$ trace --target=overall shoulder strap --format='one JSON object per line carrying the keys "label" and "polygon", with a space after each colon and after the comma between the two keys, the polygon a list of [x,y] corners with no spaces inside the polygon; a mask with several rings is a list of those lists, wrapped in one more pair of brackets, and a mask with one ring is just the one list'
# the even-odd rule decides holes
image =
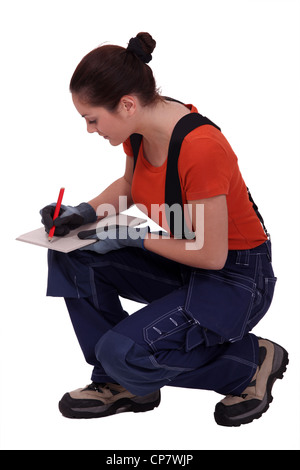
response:
{"label": "overall shoulder strap", "polygon": [[133,152],[134,164],[133,172],[135,169],[135,168],[138,156],[139,150],[141,143],[142,139],[142,135],[140,134],[135,133],[130,136],[130,141],[132,148]]}
{"label": "overall shoulder strap", "polygon": [[259,219],[267,237],[270,238],[270,235],[265,225],[264,220],[260,213],[258,209],[258,207],[254,201],[250,192],[249,188],[247,186],[247,190],[249,199],[253,206],[253,208],[256,214]]}
{"label": "overall shoulder strap", "polygon": [[[207,118],[198,113],[190,113],[181,118],[174,128],[171,138],[169,148],[166,174],[165,191],[166,217],[172,234],[176,237],[178,231],[178,238],[185,238],[189,233],[186,226],[184,215],[184,211],[181,192],[181,188],[178,170],[178,160],[183,140],[188,134],[198,127],[205,125],[211,125],[220,130],[219,127]],[[169,209],[175,204],[179,204],[182,209],[181,226],[179,230],[178,226],[178,220],[175,228],[174,212]]]}
{"label": "overall shoulder strap", "polygon": [[[220,130],[219,127],[207,118],[198,113],[190,113],[179,120],[174,129],[170,141],[167,165],[165,187],[165,191],[166,217],[172,234],[175,236],[177,231],[178,233],[178,237],[183,239],[188,232],[185,223],[180,182],[178,172],[178,160],[182,143],[186,135],[188,134],[196,128],[205,125],[211,125]],[[142,139],[142,134],[131,134],[130,139],[133,152],[134,164],[134,172],[136,164]],[[182,214],[180,231],[175,228],[174,211],[170,210],[174,204],[180,204]],[[169,100],[176,101],[169,98],[165,98]]]}

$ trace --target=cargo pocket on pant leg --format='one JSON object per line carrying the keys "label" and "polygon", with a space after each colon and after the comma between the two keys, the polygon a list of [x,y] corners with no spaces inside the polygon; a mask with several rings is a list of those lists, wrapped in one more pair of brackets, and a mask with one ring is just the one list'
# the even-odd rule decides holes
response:
{"label": "cargo pocket on pant leg", "polygon": [[255,283],[250,278],[227,271],[218,271],[214,272],[208,271],[194,271],[191,276],[185,307],[185,311],[195,320],[202,329],[206,345],[210,346],[228,341],[232,342],[237,341],[243,337],[249,318],[255,295]]}
{"label": "cargo pocket on pant leg", "polygon": [[145,342],[151,347],[152,351],[156,352],[163,349],[168,350],[181,349],[185,347],[185,340],[187,332],[195,322],[184,310],[181,306],[173,309],[163,315],[145,327],[143,331]]}

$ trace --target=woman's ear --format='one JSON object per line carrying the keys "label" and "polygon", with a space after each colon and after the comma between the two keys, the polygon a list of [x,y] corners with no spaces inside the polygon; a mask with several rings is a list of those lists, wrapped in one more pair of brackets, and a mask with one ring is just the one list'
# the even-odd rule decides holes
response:
{"label": "woman's ear", "polygon": [[119,109],[127,114],[127,116],[131,116],[135,113],[137,106],[137,100],[134,96],[128,95],[124,96],[123,96],[120,101],[120,105]]}

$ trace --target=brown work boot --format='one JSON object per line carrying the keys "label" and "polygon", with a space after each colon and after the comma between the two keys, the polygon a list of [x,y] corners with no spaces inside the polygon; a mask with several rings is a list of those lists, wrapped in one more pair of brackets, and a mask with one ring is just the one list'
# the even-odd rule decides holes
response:
{"label": "brown work boot", "polygon": [[217,424],[225,426],[239,426],[243,424],[249,423],[258,418],[269,408],[269,404],[272,402],[273,398],[271,394],[272,387],[276,379],[282,379],[288,363],[288,353],[280,346],[268,340],[259,338],[259,350],[260,358],[257,370],[251,382],[241,395],[237,396],[228,395],[216,405],[214,416]]}
{"label": "brown work boot", "polygon": [[118,413],[130,411],[137,412],[149,411],[158,406],[160,402],[160,390],[154,392],[144,396],[136,396],[128,391],[119,384],[109,383],[108,384],[91,382],[93,383],[84,388],[81,388],[64,395],[59,403],[59,409],[64,416],[70,418],[91,418],[104,417]]}

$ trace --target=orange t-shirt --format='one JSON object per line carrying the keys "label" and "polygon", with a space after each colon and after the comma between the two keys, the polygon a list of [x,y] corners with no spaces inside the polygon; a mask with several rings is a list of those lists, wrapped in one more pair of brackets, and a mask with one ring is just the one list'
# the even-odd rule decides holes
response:
{"label": "orange t-shirt", "polygon": [[[190,201],[213,197],[219,195],[226,195],[228,210],[228,236],[229,250],[240,250],[253,248],[265,242],[267,237],[249,199],[246,186],[239,169],[237,158],[228,142],[222,133],[214,127],[209,125],[205,125],[195,129],[187,135],[183,141],[178,162],[178,170],[181,187],[183,205]],[[132,183],[132,197],[135,204],[145,206],[148,216],[169,232],[169,228],[162,209],[165,199],[165,183],[167,159],[161,167],[152,166],[143,155],[143,148],[141,144]],[[123,144],[126,155],[134,156],[129,138]],[[194,105],[186,105],[193,112],[198,112]],[[160,211],[156,210],[160,206]]]}

